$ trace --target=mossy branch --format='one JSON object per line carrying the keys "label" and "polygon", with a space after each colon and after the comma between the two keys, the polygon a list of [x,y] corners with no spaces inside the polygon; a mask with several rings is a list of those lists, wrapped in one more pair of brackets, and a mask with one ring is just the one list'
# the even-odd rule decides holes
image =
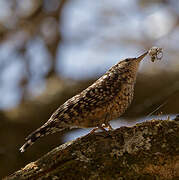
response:
{"label": "mossy branch", "polygon": [[154,120],[138,124],[132,127],[122,127],[110,132],[110,136],[103,136],[105,132],[96,133],[92,135],[82,137],[70,142],[68,142],[56,148],[38,160],[27,165],[24,168],[5,178],[6,180],[37,179],[78,179],[76,180],[85,179],[101,179],[105,180],[128,179],[174,179],[179,177],[179,121],[177,120]]}

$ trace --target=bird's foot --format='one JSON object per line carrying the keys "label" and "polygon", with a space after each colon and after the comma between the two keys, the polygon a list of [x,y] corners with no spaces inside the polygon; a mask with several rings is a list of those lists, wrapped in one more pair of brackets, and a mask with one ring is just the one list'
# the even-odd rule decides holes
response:
{"label": "bird's foot", "polygon": [[107,128],[108,130],[109,131],[114,130],[110,124],[108,123],[104,124],[102,124],[103,129],[104,128]]}
{"label": "bird's foot", "polygon": [[[101,126],[97,127],[96,127],[90,131],[90,133],[88,135],[94,134],[97,130],[101,130],[105,133],[99,133],[95,135],[106,137],[112,136],[111,135],[110,131],[113,130],[113,129],[110,124],[102,124]],[[104,129],[106,128],[109,130]]]}

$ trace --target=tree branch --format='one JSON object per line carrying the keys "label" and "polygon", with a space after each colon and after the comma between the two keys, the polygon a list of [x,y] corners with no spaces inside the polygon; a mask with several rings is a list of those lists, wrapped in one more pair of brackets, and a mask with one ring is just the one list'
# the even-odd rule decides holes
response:
{"label": "tree branch", "polygon": [[110,132],[110,136],[104,136],[104,132],[100,132],[92,135],[82,137],[70,142],[68,142],[56,148],[38,160],[29,164],[22,169],[5,178],[6,180],[25,179],[104,179],[142,179],[157,179],[155,178],[164,179],[173,179],[179,177],[179,122],[177,118],[174,120],[154,120],[138,124],[132,127],[122,127]]}

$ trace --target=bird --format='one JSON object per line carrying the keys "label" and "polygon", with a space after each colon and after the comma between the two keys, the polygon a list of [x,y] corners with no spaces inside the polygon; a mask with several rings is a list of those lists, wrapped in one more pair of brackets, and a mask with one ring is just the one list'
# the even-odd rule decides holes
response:
{"label": "bird", "polygon": [[133,58],[127,58],[118,62],[118,63],[113,66],[102,76],[91,85],[81,92],[73,97],[69,99],[56,110],[51,116],[47,122],[28,136],[24,145],[20,148],[20,152],[25,152],[28,147],[30,146],[40,138],[49,134],[53,134],[57,132],[75,128],[94,128],[90,133],[90,134],[94,133],[98,128],[104,131],[108,131],[105,128],[112,131],[112,128],[109,121],[119,118],[127,109],[131,103],[133,99],[134,92],[134,88],[139,65],[142,60],[148,53],[148,50],[141,55],[137,57]]}

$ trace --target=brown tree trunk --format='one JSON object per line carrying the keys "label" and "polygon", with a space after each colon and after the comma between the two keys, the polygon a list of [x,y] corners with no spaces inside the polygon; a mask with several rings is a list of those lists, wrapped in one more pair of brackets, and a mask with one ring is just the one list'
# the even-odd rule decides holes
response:
{"label": "brown tree trunk", "polygon": [[179,121],[177,118],[174,120],[153,120],[141,123],[131,127],[122,127],[110,132],[108,136],[101,132],[91,135],[82,137],[70,142],[68,142],[56,148],[38,160],[27,165],[24,168],[5,178],[6,180],[37,179],[78,179],[76,180],[85,179],[103,179],[101,180],[132,179],[175,179],[179,178]]}

